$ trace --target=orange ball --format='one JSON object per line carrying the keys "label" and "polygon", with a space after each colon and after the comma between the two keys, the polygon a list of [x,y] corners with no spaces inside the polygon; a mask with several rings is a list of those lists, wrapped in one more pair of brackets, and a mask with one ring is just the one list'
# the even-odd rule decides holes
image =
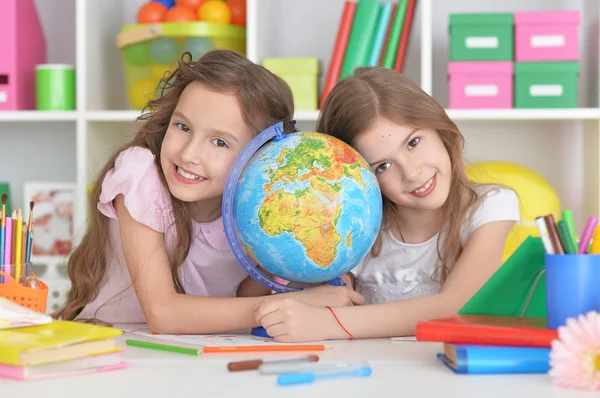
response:
{"label": "orange ball", "polygon": [[196,14],[193,8],[186,7],[177,5],[168,10],[165,18],[165,22],[172,22],[170,23],[179,22],[187,22],[196,20]]}
{"label": "orange ball", "polygon": [[145,4],[138,10],[137,19],[137,23],[142,24],[160,23],[164,21],[168,11],[166,7],[162,4],[157,2],[150,2]]}
{"label": "orange ball", "polygon": [[218,0],[207,0],[198,10],[198,20],[203,21],[224,24],[229,24],[231,20],[231,13],[230,9],[224,1]]}
{"label": "orange ball", "polygon": [[191,8],[196,11],[205,1],[206,0],[175,0],[175,4],[178,6],[182,6],[186,7]]}
{"label": "orange ball", "polygon": [[246,27],[246,0],[227,0],[227,5],[229,6],[231,14],[231,24],[242,26]]}

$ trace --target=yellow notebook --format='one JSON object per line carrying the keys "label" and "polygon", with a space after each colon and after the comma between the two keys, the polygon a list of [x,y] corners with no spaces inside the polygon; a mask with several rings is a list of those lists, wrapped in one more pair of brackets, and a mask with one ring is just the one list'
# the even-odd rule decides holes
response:
{"label": "yellow notebook", "polygon": [[119,349],[116,337],[124,333],[119,329],[76,322],[56,320],[45,325],[0,330],[0,364],[6,364],[24,366],[30,366],[53,362],[64,361],[102,353],[112,352]]}

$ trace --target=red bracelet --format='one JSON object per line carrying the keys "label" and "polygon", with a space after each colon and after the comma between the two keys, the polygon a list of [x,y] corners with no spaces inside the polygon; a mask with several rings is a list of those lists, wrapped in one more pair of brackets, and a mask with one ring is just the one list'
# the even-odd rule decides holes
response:
{"label": "red bracelet", "polygon": [[328,308],[342,329],[350,336],[350,340],[353,340],[354,338],[352,334],[344,327],[338,318],[333,310],[330,306],[326,306],[326,308]]}

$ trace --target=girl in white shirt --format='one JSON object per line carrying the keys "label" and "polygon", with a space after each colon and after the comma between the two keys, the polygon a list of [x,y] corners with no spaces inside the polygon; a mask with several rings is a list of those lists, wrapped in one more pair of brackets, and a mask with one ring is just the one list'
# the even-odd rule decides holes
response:
{"label": "girl in white shirt", "polygon": [[339,82],[328,96],[320,115],[317,131],[335,136],[356,148],[365,158],[378,178],[384,201],[384,221],[378,238],[371,252],[353,272],[357,291],[363,294],[367,305],[332,309],[314,307],[296,300],[271,297],[254,306],[257,319],[278,342],[412,335],[418,321],[449,316],[456,313],[490,277],[500,266],[506,238],[520,217],[518,197],[514,191],[500,186],[476,185],[467,178],[463,163],[463,136],[438,103],[403,75],[392,70],[374,67],[357,69],[354,75]]}

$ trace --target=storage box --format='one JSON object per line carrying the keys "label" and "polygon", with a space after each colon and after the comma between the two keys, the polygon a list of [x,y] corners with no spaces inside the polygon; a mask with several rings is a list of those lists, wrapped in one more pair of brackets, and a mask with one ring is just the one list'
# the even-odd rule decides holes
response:
{"label": "storage box", "polygon": [[500,13],[494,14],[480,14],[471,13],[467,14],[450,14],[450,61],[496,61],[513,60],[513,15]]}
{"label": "storage box", "polygon": [[577,107],[578,87],[578,77],[580,69],[579,62],[517,62],[515,65],[515,108],[572,108]]}
{"label": "storage box", "polygon": [[501,61],[497,62],[451,62],[448,64],[449,86],[449,108],[511,108],[513,105],[513,63],[510,61]]}
{"label": "storage box", "polygon": [[310,111],[318,109],[318,88],[319,62],[317,58],[309,57],[282,57],[280,58],[266,58],[262,61],[264,67],[283,79],[290,87],[294,97],[294,105],[296,111]]}
{"label": "storage box", "polygon": [[580,15],[579,11],[551,11],[547,12],[523,12],[515,13],[515,60],[520,61],[573,61],[579,59],[579,27]]}

